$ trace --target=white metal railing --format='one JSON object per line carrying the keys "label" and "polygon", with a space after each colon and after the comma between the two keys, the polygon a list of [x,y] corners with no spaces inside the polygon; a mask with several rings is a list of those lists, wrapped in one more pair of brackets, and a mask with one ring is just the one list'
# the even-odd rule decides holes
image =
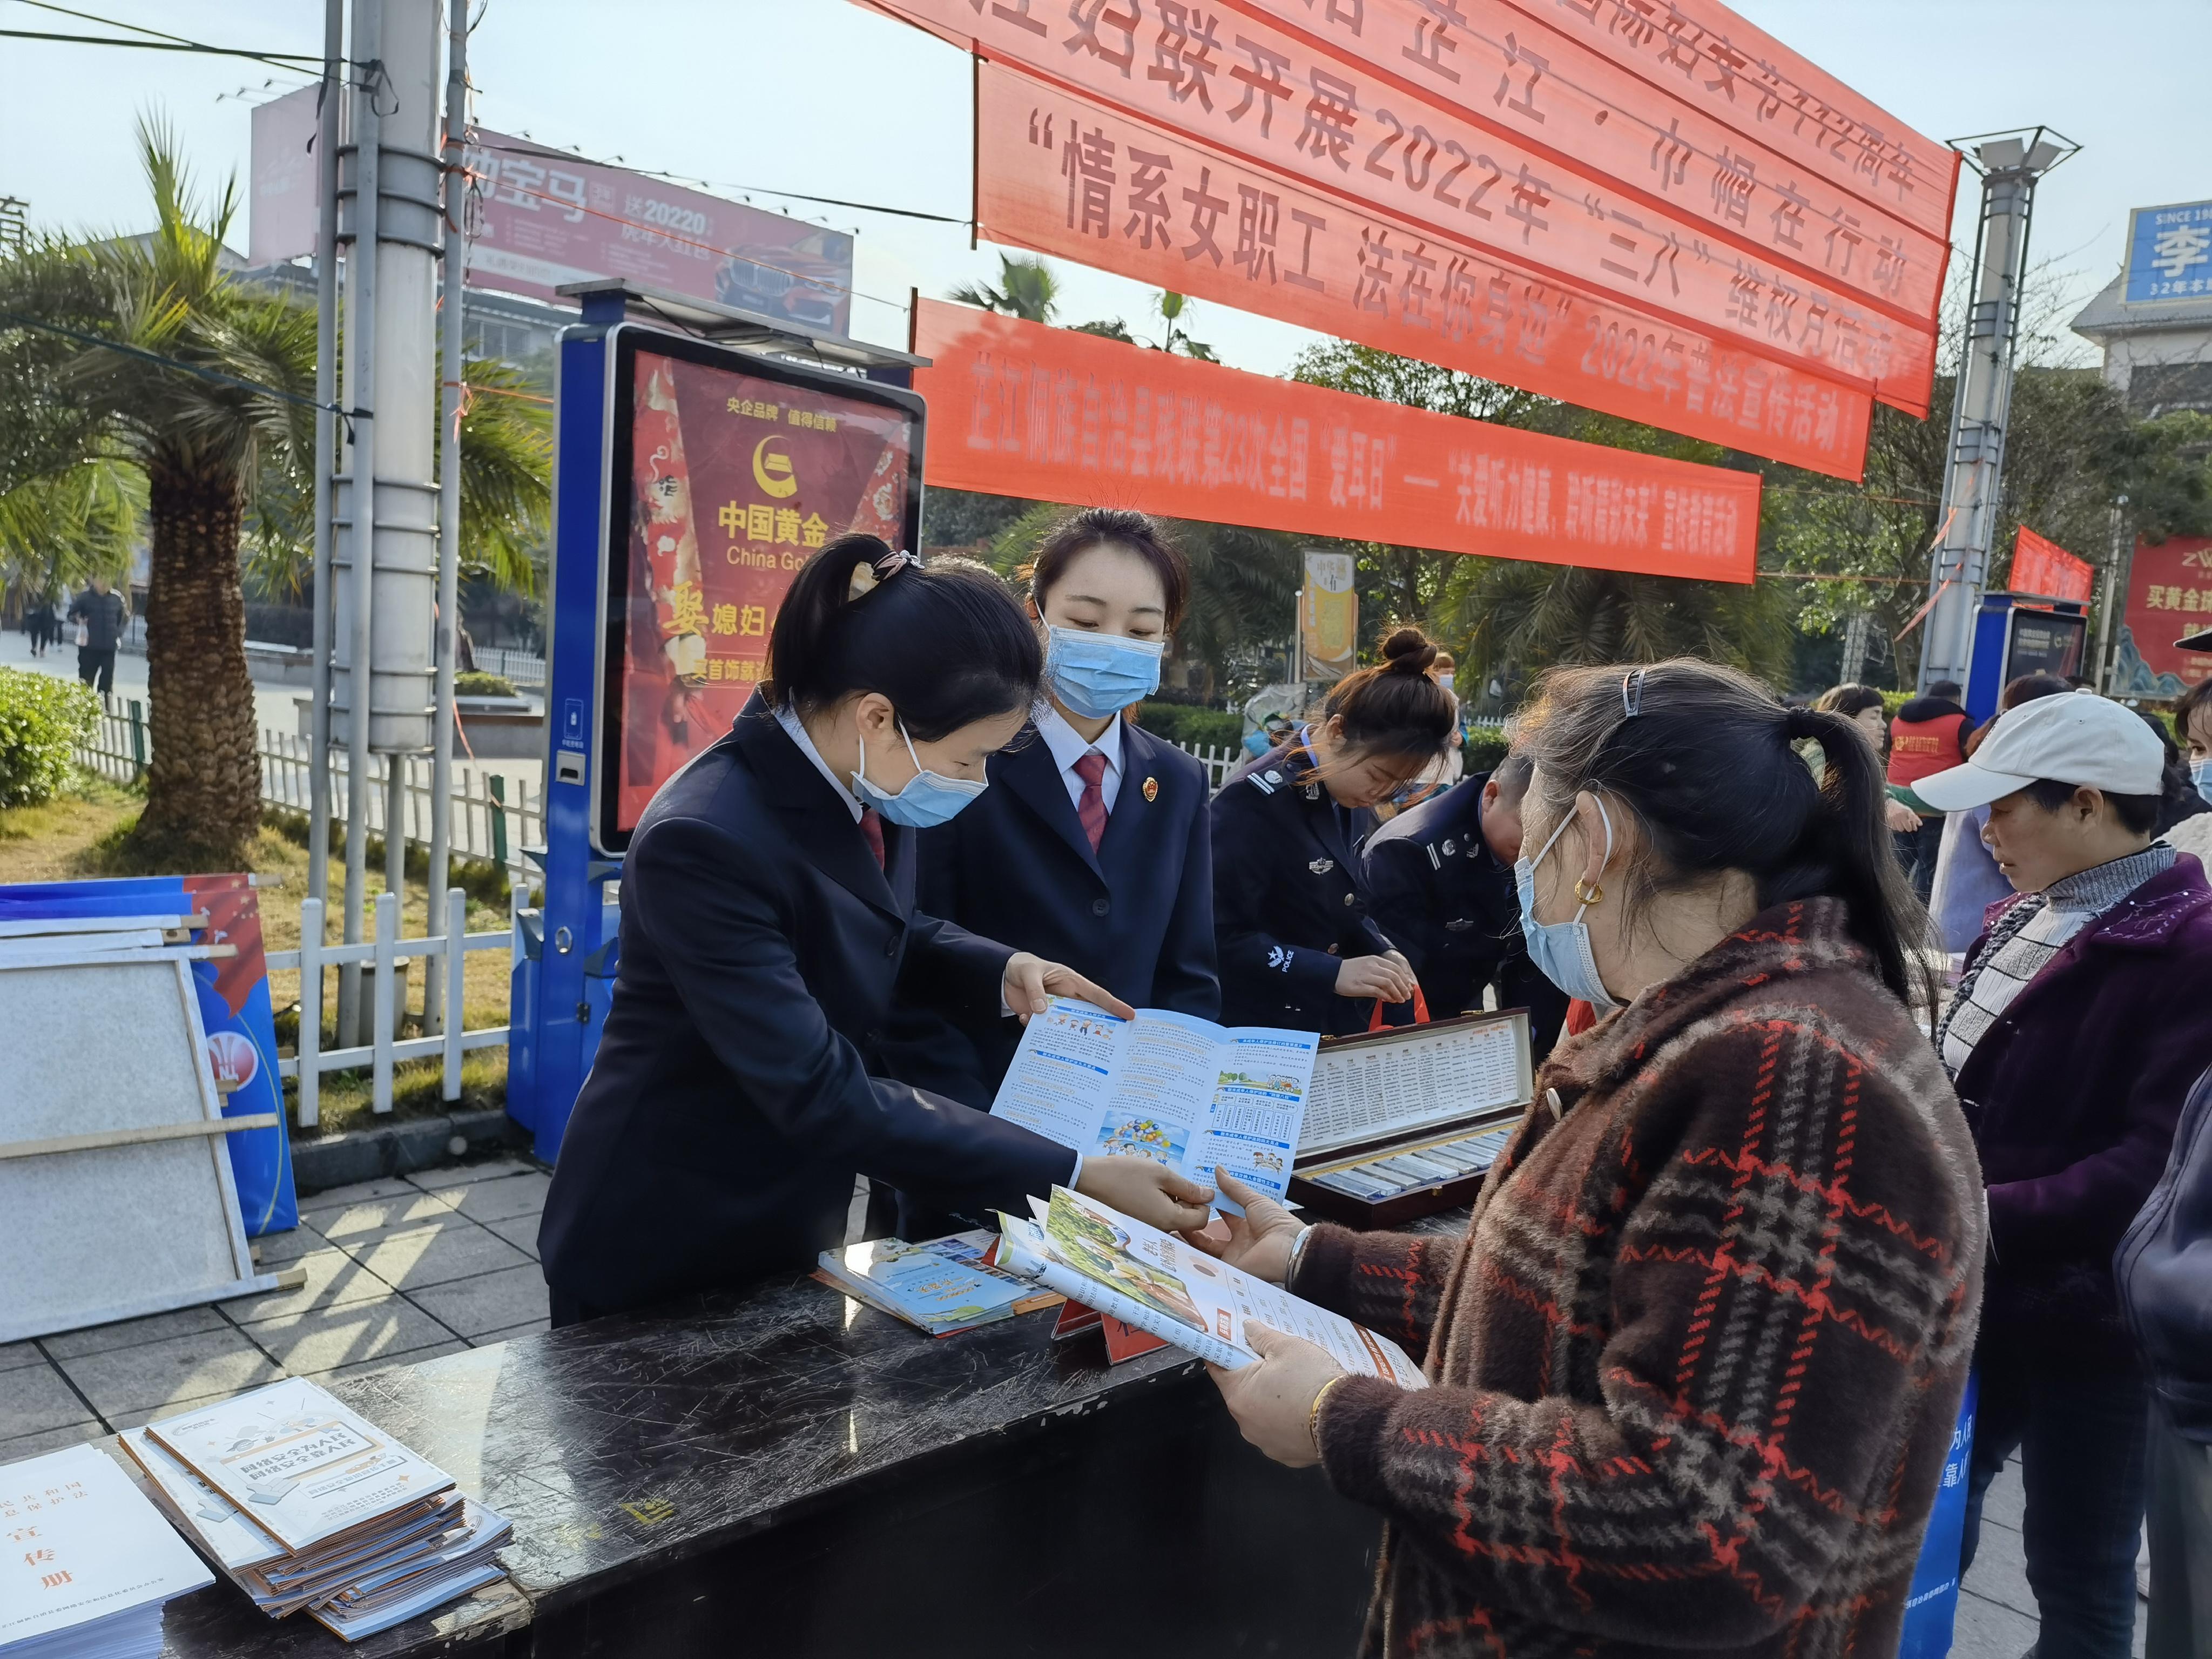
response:
{"label": "white metal railing", "polygon": [[546,684],[546,659],[541,655],[495,647],[474,647],[472,656],[477,671],[500,675],[519,687],[528,686],[542,688]]}
{"label": "white metal railing", "polygon": [[[298,970],[300,979],[297,1056],[279,1060],[279,1076],[297,1080],[296,1121],[301,1127],[313,1127],[319,1121],[319,1083],[324,1073],[368,1067],[372,1070],[372,1108],[378,1114],[393,1109],[393,1066],[399,1061],[439,1055],[443,1059],[442,1099],[453,1102],[461,1097],[461,1055],[471,1050],[507,1044],[511,1026],[464,1030],[465,953],[511,947],[513,930],[465,933],[466,894],[455,887],[446,893],[446,931],[443,938],[400,939],[399,899],[388,891],[375,900],[374,939],[354,945],[325,944],[325,905],[311,898],[301,902],[300,950],[267,954],[270,971]],[[322,1048],[325,969],[362,963],[373,975],[369,1043],[326,1050]],[[428,1036],[403,1039],[395,1036],[402,982],[399,964],[409,959],[442,957],[443,1009],[424,1012]]]}
{"label": "white metal railing", "polygon": [[[450,823],[451,848],[455,856],[479,860],[521,872],[521,848],[544,844],[544,792],[523,776],[509,780],[498,774],[457,769]],[[89,739],[76,750],[76,758],[89,769],[125,783],[142,775],[150,757],[150,738],[139,700],[110,698]],[[394,757],[402,769],[403,838],[426,848],[429,845],[433,769],[428,757],[372,755],[365,811],[368,833],[382,836],[386,829],[387,777]],[[305,813],[311,806],[312,744],[307,738],[264,727],[258,745],[264,803]],[[343,824],[347,812],[348,759],[343,750],[331,752],[332,822]]]}
{"label": "white metal railing", "polygon": [[1206,771],[1209,790],[1218,792],[1229,773],[1247,757],[1241,747],[1198,744],[1177,742],[1173,744],[1199,761]]}

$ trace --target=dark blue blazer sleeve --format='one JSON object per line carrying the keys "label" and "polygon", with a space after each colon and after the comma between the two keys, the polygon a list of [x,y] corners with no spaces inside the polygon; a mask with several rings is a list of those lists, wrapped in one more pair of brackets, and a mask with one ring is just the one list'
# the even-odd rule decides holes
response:
{"label": "dark blue blazer sleeve", "polygon": [[1370,843],[1363,859],[1369,911],[1382,933],[1419,974],[1432,947],[1431,934],[1436,926],[1432,900],[1422,876],[1428,867],[1426,855],[1419,843],[1401,838]]}
{"label": "dark blue blazer sleeve", "polygon": [[1219,1018],[1222,991],[1217,966],[1211,821],[1202,800],[1205,784],[1199,782],[1200,802],[1191,812],[1188,842],[1171,913],[1152,981],[1155,1005],[1169,1011],[1210,1020]]}
{"label": "dark blue blazer sleeve", "polygon": [[[858,1050],[830,1025],[801,975],[771,884],[730,880],[728,872],[746,867],[746,849],[719,830],[697,819],[669,818],[653,825],[633,843],[628,857],[637,875],[625,884],[625,902],[637,904],[687,1012],[714,1056],[738,1079],[748,1100],[788,1139],[817,1155],[897,1185],[960,1196],[975,1205],[1018,1209],[1024,1194],[1042,1193],[1073,1173],[1073,1153],[1030,1131],[902,1084],[869,1077]],[[940,923],[924,922],[923,951],[964,975],[988,970],[990,953],[1004,951]]]}
{"label": "dark blue blazer sleeve", "polygon": [[1333,992],[1341,960],[1326,951],[1290,946],[1268,932],[1264,923],[1271,858],[1281,858],[1284,827],[1263,810],[1267,801],[1257,790],[1240,781],[1228,786],[1214,797],[1210,807],[1213,865],[1214,919],[1218,967],[1222,979],[1278,989],[1287,984],[1307,996]]}

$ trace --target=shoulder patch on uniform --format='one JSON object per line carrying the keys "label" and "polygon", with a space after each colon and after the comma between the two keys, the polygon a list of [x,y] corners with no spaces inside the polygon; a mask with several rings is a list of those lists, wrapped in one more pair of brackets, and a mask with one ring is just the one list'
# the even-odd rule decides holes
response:
{"label": "shoulder patch on uniform", "polygon": [[1275,788],[1281,781],[1280,773],[1271,770],[1267,772],[1249,775],[1247,781],[1264,794],[1272,795]]}
{"label": "shoulder patch on uniform", "polygon": [[1454,840],[1448,838],[1443,841],[1442,847],[1442,852],[1446,856],[1455,856],[1457,849]]}

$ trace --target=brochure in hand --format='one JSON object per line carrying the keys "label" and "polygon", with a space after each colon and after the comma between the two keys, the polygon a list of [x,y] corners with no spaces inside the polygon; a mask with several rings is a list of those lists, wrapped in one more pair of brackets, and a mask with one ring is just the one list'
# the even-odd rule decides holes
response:
{"label": "brochure in hand", "polygon": [[1255,1322],[1316,1344],[1350,1372],[1379,1377],[1408,1389],[1428,1386],[1419,1366],[1390,1340],[1194,1249],[1188,1243],[1057,1186],[1048,1204],[1031,1200],[1036,1219],[1001,1213],[1000,1265],[1218,1365],[1235,1370],[1258,1361],[1245,1329]]}
{"label": "brochure in hand", "polygon": [[990,1265],[985,1256],[998,1237],[988,1229],[977,1229],[916,1244],[894,1239],[873,1241],[821,1252],[814,1278],[872,1307],[938,1336],[949,1335],[1000,1319],[1057,1304],[1059,1297]]}
{"label": "brochure in hand", "polygon": [[1320,1039],[1315,1033],[1271,1028],[1231,1028],[1164,1010],[1140,1010],[1132,1022],[1076,1000],[1054,999],[1046,1012],[1030,1018],[991,1112],[1088,1155],[1133,1154],[1150,1158],[1202,1184],[1212,1185],[1217,1166],[1272,1198],[1283,1197],[1297,1146]]}

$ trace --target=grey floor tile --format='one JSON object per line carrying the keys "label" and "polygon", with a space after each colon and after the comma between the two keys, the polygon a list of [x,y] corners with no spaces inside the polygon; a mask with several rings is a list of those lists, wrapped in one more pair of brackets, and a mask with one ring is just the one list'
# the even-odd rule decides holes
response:
{"label": "grey floor tile", "polygon": [[1963,1581],[1962,1588],[2033,1620],[2037,1615],[2037,1605],[2027,1578],[2021,1534],[2002,1527],[1989,1526],[1983,1529],[1974,1563]]}
{"label": "grey floor tile", "polygon": [[44,1356],[33,1342],[25,1341],[0,1345],[0,1373],[23,1366],[44,1363]]}
{"label": "grey floor tile", "polygon": [[401,1229],[357,1240],[342,1239],[339,1243],[375,1276],[411,1295],[428,1287],[529,1263],[529,1258],[507,1242],[471,1222],[449,1215],[442,1224]]}
{"label": "grey floor tile", "polygon": [[470,1338],[506,1329],[546,1317],[549,1308],[548,1290],[540,1267],[526,1261],[519,1267],[428,1289],[413,1295],[411,1300],[460,1335]]}
{"label": "grey floor tile", "polygon": [[536,1260],[539,1258],[538,1237],[541,1216],[534,1213],[485,1224],[489,1230]]}
{"label": "grey floor tile", "polygon": [[64,1360],[114,1349],[125,1348],[191,1334],[224,1331],[229,1323],[210,1305],[201,1305],[149,1316],[91,1327],[42,1339],[47,1353],[56,1360]]}
{"label": "grey floor tile", "polygon": [[454,1333],[395,1293],[380,1299],[259,1322],[240,1328],[286,1371],[295,1376],[317,1374],[365,1361],[386,1359],[451,1341]]}
{"label": "grey floor tile", "polygon": [[332,1379],[368,1374],[398,1366],[416,1364],[452,1353],[465,1352],[470,1345],[457,1339],[449,1338],[435,1345],[386,1358],[362,1360],[337,1367],[327,1372],[319,1374],[317,1381],[327,1382]]}
{"label": "grey floor tile", "polygon": [[316,1230],[332,1243],[349,1247],[355,1241],[405,1228],[434,1224],[452,1213],[447,1194],[428,1193],[400,1183],[401,1190],[392,1194],[364,1199],[332,1209],[316,1212],[311,1219]]}
{"label": "grey floor tile", "polygon": [[414,1190],[406,1181],[395,1177],[385,1177],[301,1195],[296,1202],[301,1216],[343,1207],[356,1203],[403,1196]]}
{"label": "grey floor tile", "polygon": [[1966,1591],[1959,1598],[1950,1659],[2019,1659],[2035,1642],[2039,1626],[2033,1616],[2025,1616],[2007,1607]]}
{"label": "grey floor tile", "polygon": [[1992,1522],[2017,1532],[2022,1528],[2025,1500],[2021,1463],[2016,1456],[2007,1464],[1990,1486],[1984,1499],[1983,1516],[1985,1523]]}
{"label": "grey floor tile", "polygon": [[392,1297],[394,1289],[344,1250],[326,1245],[270,1270],[288,1272],[296,1269],[306,1272],[307,1283],[297,1291],[267,1292],[229,1301],[222,1305],[231,1320],[239,1325]]}
{"label": "grey floor tile", "polygon": [[276,1379],[281,1373],[258,1346],[236,1328],[226,1324],[221,1328],[60,1360],[61,1367],[102,1416],[117,1422],[125,1414],[139,1412],[158,1414],[161,1408],[210,1397],[230,1395]]}
{"label": "grey floor tile", "polygon": [[89,1418],[92,1413],[61,1375],[50,1365],[42,1363],[37,1365],[19,1367],[0,1374],[0,1440],[51,1431]]}
{"label": "grey floor tile", "polygon": [[254,1250],[254,1260],[265,1268],[272,1268],[292,1261],[311,1252],[326,1248],[326,1239],[309,1224],[304,1223],[288,1231],[265,1234],[251,1241]]}
{"label": "grey floor tile", "polygon": [[237,1390],[228,1390],[187,1400],[175,1400],[154,1407],[143,1407],[109,1416],[117,1431],[126,1431],[196,1407],[205,1406],[229,1397]]}
{"label": "grey floor tile", "polygon": [[495,1180],[441,1189],[440,1195],[448,1200],[457,1212],[484,1224],[538,1214],[542,1211],[550,1177],[534,1171]]}
{"label": "grey floor tile", "polygon": [[426,1191],[471,1184],[526,1173],[542,1173],[541,1167],[526,1158],[501,1158],[479,1163],[428,1169],[413,1172],[404,1178]]}
{"label": "grey floor tile", "polygon": [[544,1316],[520,1325],[474,1336],[470,1339],[471,1346],[481,1347],[544,1332],[550,1328],[550,1320]]}
{"label": "grey floor tile", "polygon": [[25,1436],[0,1439],[0,1467],[78,1444],[99,1437],[106,1432],[96,1420],[88,1419]]}

